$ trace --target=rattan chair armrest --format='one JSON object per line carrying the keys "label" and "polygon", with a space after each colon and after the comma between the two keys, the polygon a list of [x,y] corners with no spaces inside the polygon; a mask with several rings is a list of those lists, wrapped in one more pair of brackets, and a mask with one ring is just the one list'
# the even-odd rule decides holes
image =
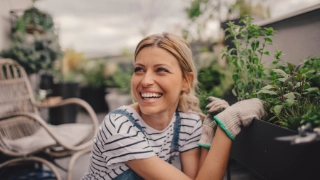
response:
{"label": "rattan chair armrest", "polygon": [[98,130],[99,125],[97,116],[92,107],[85,101],[79,98],[69,98],[56,102],[58,103],[49,104],[51,103],[45,104],[47,103],[41,104],[35,104],[36,107],[41,108],[52,108],[66,105],[70,104],[74,104],[78,105],[82,107],[86,110],[90,117],[92,121],[94,128],[94,134],[96,134]]}
{"label": "rattan chair armrest", "polygon": [[[27,112],[14,112],[16,113],[11,113],[11,114],[3,118],[6,118],[18,116],[25,116],[30,118],[38,122],[51,136],[57,143],[63,147],[68,150],[77,151],[82,150],[92,145],[92,140],[89,140],[79,145],[75,146],[71,146],[60,141],[57,137],[50,129],[46,122],[39,116],[35,114]],[[95,126],[95,124],[93,124],[94,126],[94,129],[98,129],[99,128]],[[91,109],[93,112],[92,108]],[[90,109],[89,110],[90,112]]]}

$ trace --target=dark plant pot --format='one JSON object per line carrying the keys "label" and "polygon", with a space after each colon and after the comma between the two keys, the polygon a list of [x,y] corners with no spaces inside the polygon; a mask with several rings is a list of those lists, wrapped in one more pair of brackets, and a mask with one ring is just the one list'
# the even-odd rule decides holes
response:
{"label": "dark plant pot", "polygon": [[42,74],[40,77],[40,89],[48,90],[53,88],[53,84],[54,84],[53,80],[53,76],[54,75],[50,74],[44,73],[46,74]]}
{"label": "dark plant pot", "polygon": [[96,88],[94,87],[82,87],[80,91],[80,98],[86,101],[93,109],[96,113],[105,112],[106,114],[109,110],[108,104],[107,103],[105,99],[106,92],[105,89],[107,88],[103,87]]}
{"label": "dark plant pot", "polygon": [[[49,123],[55,125],[63,124],[68,123],[75,123],[79,107],[74,104],[70,104],[72,105],[65,105],[61,107],[54,108],[50,108],[49,111]],[[58,83],[53,85],[52,92],[51,96],[61,96],[63,100],[64,99],[71,98],[79,98],[79,84],[77,83]]]}
{"label": "dark plant pot", "polygon": [[275,140],[276,137],[292,135],[296,135],[296,132],[286,129],[261,120],[254,120],[250,126],[242,129],[239,135],[238,135],[233,143],[230,156],[249,170],[260,179],[275,180],[281,180],[288,179],[292,180],[311,179],[320,179],[319,168],[318,164],[320,161],[320,142],[316,142],[304,144],[292,145],[288,142]]}

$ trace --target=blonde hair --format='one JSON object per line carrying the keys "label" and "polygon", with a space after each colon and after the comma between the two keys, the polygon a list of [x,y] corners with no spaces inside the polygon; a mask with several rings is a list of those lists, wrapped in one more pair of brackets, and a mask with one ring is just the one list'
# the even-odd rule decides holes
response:
{"label": "blonde hair", "polygon": [[[183,91],[180,96],[178,107],[182,112],[187,112],[188,110],[192,110],[198,113],[203,120],[204,116],[199,107],[199,100],[196,96],[196,89],[198,86],[197,74],[197,70],[194,64],[191,51],[190,46],[187,41],[180,37],[170,33],[164,32],[165,33],[151,35],[141,40],[138,44],[135,51],[135,59],[141,50],[146,47],[156,47],[161,48],[167,51],[173,55],[178,61],[180,67],[182,71],[183,76],[187,81],[189,85],[189,91]],[[193,74],[193,78],[192,83],[188,75],[191,71]]]}

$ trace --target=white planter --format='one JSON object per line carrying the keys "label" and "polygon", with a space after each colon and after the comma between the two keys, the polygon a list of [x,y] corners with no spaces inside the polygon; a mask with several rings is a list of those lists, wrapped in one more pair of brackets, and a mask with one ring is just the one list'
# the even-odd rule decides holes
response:
{"label": "white planter", "polygon": [[119,88],[106,88],[107,93],[105,97],[105,98],[107,102],[109,107],[109,111],[111,111],[118,108],[119,107],[124,105],[128,105],[132,104],[132,99],[130,94],[125,93],[121,92]]}

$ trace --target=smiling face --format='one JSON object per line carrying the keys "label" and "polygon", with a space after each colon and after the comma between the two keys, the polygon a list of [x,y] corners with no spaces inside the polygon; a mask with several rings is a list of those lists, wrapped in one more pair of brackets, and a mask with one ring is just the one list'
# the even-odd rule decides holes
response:
{"label": "smiling face", "polygon": [[157,47],[144,47],[139,53],[136,57],[136,60],[134,66],[134,72],[131,83],[132,88],[135,98],[138,103],[141,113],[145,115],[165,115],[169,113],[168,115],[172,115],[176,109],[178,105],[181,92],[188,90],[188,84],[183,75],[177,60],[172,54],[165,50]]}

